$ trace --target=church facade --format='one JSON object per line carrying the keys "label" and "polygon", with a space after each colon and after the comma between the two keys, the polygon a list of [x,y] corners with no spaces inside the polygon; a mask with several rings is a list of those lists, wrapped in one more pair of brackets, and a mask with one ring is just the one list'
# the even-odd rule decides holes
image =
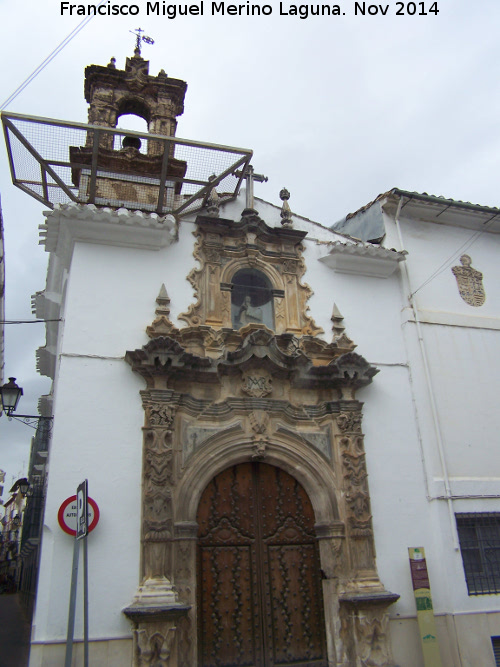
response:
{"label": "church facade", "polygon": [[[172,215],[161,208],[167,200],[182,202],[190,167],[173,143],[169,150],[152,138],[143,152],[133,135],[119,147],[93,129],[81,147],[71,147],[73,186],[94,196],[94,204],[71,202],[48,211],[41,235],[50,259],[46,289],[36,297],[37,316],[62,320],[47,324],[47,345],[38,352],[39,370],[53,378],[53,426],[39,578],[30,667],[61,664],[64,654],[73,541],[57,524],[58,508],[85,477],[101,518],[88,538],[90,597],[90,661],[98,665],[371,667],[423,666],[426,641],[439,646],[442,665],[494,666],[495,641],[500,635],[500,466],[496,443],[498,420],[495,403],[500,321],[496,257],[499,243],[498,210],[394,189],[331,228],[291,213],[292,196],[283,188],[278,206],[253,197],[252,168],[244,164],[245,189],[228,198],[220,186],[207,184],[198,207]],[[153,78],[138,51],[124,68],[92,66],[85,71],[89,121],[94,128],[115,128],[120,115],[133,112],[147,120],[151,135],[175,137],[177,115],[182,113],[186,85],[162,72]],[[420,640],[408,555],[409,547],[425,547],[437,634]],[[74,648],[77,665],[83,651],[80,640]],[[451,254],[462,247],[461,260],[449,262]],[[76,634],[81,637],[82,617],[77,611]]]}

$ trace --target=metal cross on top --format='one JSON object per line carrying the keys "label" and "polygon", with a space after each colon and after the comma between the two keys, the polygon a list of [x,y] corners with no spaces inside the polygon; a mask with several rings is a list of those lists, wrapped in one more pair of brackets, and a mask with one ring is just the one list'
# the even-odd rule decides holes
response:
{"label": "metal cross on top", "polygon": [[233,172],[235,176],[244,178],[246,181],[246,210],[254,210],[254,204],[253,185],[254,181],[261,182],[267,182],[269,178],[263,175],[254,173],[254,169],[252,165],[248,164],[243,173],[240,169],[240,171]]}
{"label": "metal cross on top", "polygon": [[130,33],[135,35],[136,39],[135,53],[133,54],[137,57],[141,55],[141,42],[144,42],[153,46],[154,42],[152,38],[141,34],[144,32],[140,27],[134,31],[129,31]]}

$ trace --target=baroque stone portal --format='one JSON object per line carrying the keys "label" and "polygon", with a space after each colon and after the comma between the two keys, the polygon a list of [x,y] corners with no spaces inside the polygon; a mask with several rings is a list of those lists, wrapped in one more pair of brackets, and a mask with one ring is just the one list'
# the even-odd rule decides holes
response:
{"label": "baroque stone portal", "polygon": [[[253,213],[238,223],[202,215],[197,218],[195,257],[201,265],[189,274],[198,299],[182,317],[189,326],[179,329],[170,320],[170,299],[163,285],[157,300],[156,318],[147,329],[150,340],[144,347],[126,353],[126,360],[147,385],[141,393],[145,414],[143,437],[142,577],[136,598],[125,612],[134,623],[134,665],[198,666],[201,653],[217,651],[213,643],[205,650],[199,640],[203,611],[197,580],[200,504],[204,491],[218,475],[229,470],[261,470],[261,464],[275,469],[277,478],[302,489],[311,503],[313,522],[306,531],[317,548],[322,598],[320,605],[326,640],[326,657],[317,658],[339,667],[392,666],[387,607],[399,597],[385,590],[377,574],[360,404],[355,392],[370,383],[377,370],[353,350],[354,344],[342,333],[331,344],[317,337],[319,330],[306,312],[310,289],[299,281],[305,270],[300,246],[304,233],[287,228],[271,229]],[[274,329],[260,322],[249,322],[237,330],[231,326],[231,288],[233,276],[239,271],[256,267],[268,278],[273,299]],[[226,519],[238,527],[237,503]],[[293,529],[283,517],[283,528],[293,542]],[[219,540],[232,535],[219,526]],[[209,548],[211,536],[204,531],[203,542]],[[278,509],[278,513],[287,496],[279,496]],[[278,646],[284,656],[291,648]],[[210,571],[218,572],[214,559]]]}

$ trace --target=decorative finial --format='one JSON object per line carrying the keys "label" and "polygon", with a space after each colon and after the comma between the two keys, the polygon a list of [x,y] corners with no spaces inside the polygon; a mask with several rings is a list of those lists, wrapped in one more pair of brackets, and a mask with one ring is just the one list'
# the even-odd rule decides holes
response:
{"label": "decorative finial", "polygon": [[[220,199],[215,187],[214,186],[211,190],[207,200],[207,215],[214,217],[219,217],[219,213]],[[210,183],[211,182],[216,179],[216,175],[212,174],[208,179]]]}
{"label": "decorative finial", "polygon": [[331,320],[333,324],[332,328],[333,334],[333,341],[337,340],[345,331],[345,327],[343,323],[343,316],[340,312],[335,302],[333,305],[333,310]]}
{"label": "decorative finial", "polygon": [[109,68],[116,69],[116,59],[115,57],[111,57],[110,61],[107,66]]}
{"label": "decorative finial", "polygon": [[155,312],[159,316],[164,315],[168,317],[170,313],[170,299],[166,289],[165,284],[162,284],[160,291],[156,300],[158,307]]}
{"label": "decorative finial", "polygon": [[147,335],[151,338],[156,338],[162,336],[166,336],[178,331],[170,320],[170,299],[164,284],[162,284],[156,301],[157,303],[157,307],[155,311],[156,317],[152,324],[146,328]]}
{"label": "decorative finial", "polygon": [[141,42],[144,42],[148,44],[153,45],[155,41],[150,37],[140,34],[144,32],[140,27],[134,31],[128,31],[135,35],[136,39],[136,44],[134,52],[134,57],[139,58],[141,57]]}
{"label": "decorative finial", "polygon": [[288,201],[290,197],[289,191],[284,187],[279,194],[280,198],[283,202],[281,212],[281,216],[282,220],[281,224],[286,227],[292,227],[292,214]]}

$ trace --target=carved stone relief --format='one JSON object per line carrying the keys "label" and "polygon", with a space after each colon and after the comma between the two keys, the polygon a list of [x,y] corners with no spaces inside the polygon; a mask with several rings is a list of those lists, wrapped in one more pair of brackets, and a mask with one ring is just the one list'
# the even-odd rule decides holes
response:
{"label": "carved stone relief", "polygon": [[146,405],[146,415],[148,426],[144,429],[143,498],[143,537],[144,571],[146,579],[171,576],[171,541],[173,528],[172,503],[173,467],[173,453],[171,440],[174,415],[173,407],[155,403]]}
{"label": "carved stone relief", "polygon": [[241,387],[243,392],[248,395],[254,397],[261,398],[272,393],[272,377],[266,371],[257,369],[254,371],[243,373]]}
{"label": "carved stone relief", "polygon": [[310,445],[323,454],[328,460],[332,461],[332,445],[330,427],[327,427],[324,431],[314,432],[305,429],[295,433],[288,429],[282,426],[281,426],[276,430],[280,433],[295,437],[299,436],[304,442]]}
{"label": "carved stone relief", "polygon": [[236,431],[242,431],[241,424],[238,422],[222,428],[219,426],[209,426],[198,423],[188,423],[183,425],[182,432],[182,465],[184,466],[192,455],[205,445],[208,441],[216,435],[226,434]]}
{"label": "carved stone relief", "polygon": [[341,462],[348,534],[354,543],[351,552],[352,563],[355,570],[369,570],[375,568],[372,521],[363,438],[361,431],[361,412],[354,411],[340,413],[337,417],[337,425],[341,434],[338,438],[338,450]]}
{"label": "carved stone relief", "polygon": [[388,642],[389,624],[389,617],[387,613],[374,609],[370,609],[357,614],[355,625],[356,637],[358,648],[358,653],[361,664],[365,667],[375,667],[382,664],[391,664],[392,660],[392,654],[390,650],[390,643]]}
{"label": "carved stone relief", "polygon": [[166,628],[164,623],[153,623],[134,630],[135,640],[136,663],[137,667],[168,667],[174,638],[176,629],[173,624]]}
{"label": "carved stone relief", "polygon": [[252,438],[254,445],[254,450],[252,455],[252,459],[263,459],[265,456],[267,447],[270,442],[270,419],[268,413],[262,410],[255,410],[249,414],[249,422],[253,433]]}
{"label": "carved stone relief", "polygon": [[357,597],[345,597],[340,600],[342,631],[343,635],[349,640],[345,642],[345,659],[340,663],[344,667],[395,667],[391,648],[389,622],[388,605],[397,600],[398,596],[386,593]]}
{"label": "carved stone relief", "polygon": [[469,255],[464,254],[460,258],[461,266],[456,266],[452,267],[452,271],[457,281],[460,295],[465,302],[470,305],[478,308],[484,304],[486,296],[482,280],[483,274],[471,266],[472,261]]}
{"label": "carved stone relief", "polygon": [[313,292],[309,286],[300,282],[305,272],[305,266],[302,255],[304,249],[301,242],[306,233],[286,228],[274,229],[269,227],[254,213],[244,216],[239,224],[208,215],[198,216],[195,236],[197,240],[193,254],[199,265],[190,272],[188,280],[194,288],[196,301],[179,317],[190,326],[207,324],[213,327],[232,327],[231,314],[231,282],[234,275],[243,268],[255,268],[267,276],[273,288],[274,330],[280,333],[286,331],[315,336],[322,332],[307,313],[307,302]]}

